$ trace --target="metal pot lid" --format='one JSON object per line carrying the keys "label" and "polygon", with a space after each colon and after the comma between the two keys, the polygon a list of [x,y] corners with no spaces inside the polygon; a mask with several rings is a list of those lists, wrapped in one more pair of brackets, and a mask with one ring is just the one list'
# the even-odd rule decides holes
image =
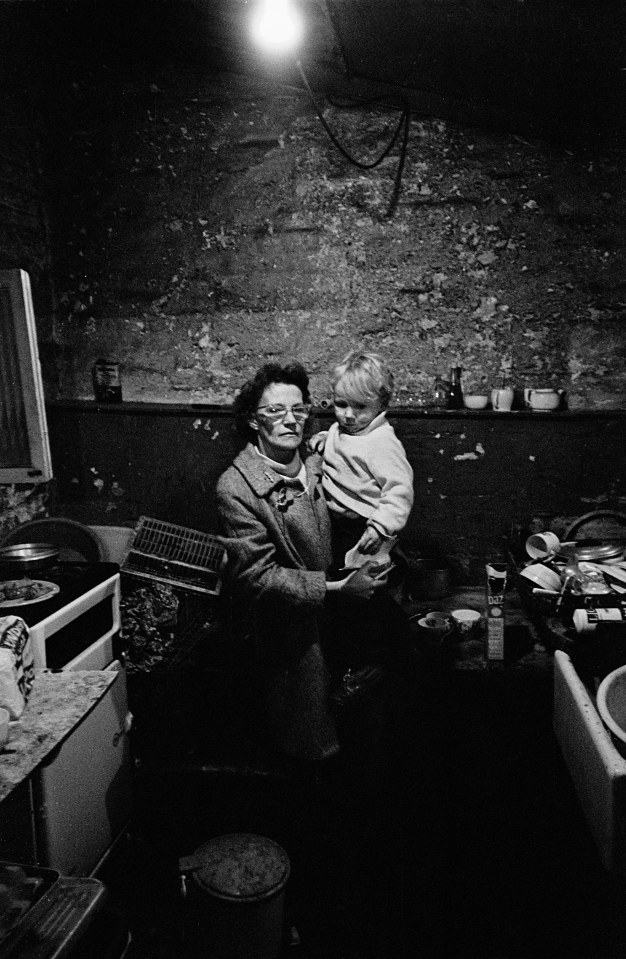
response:
{"label": "metal pot lid", "polygon": [[193,873],[194,880],[206,892],[218,898],[232,901],[251,902],[265,899],[282,889],[290,875],[290,861],[285,851],[275,842],[265,837],[246,833],[239,833],[217,837],[200,846],[195,852],[180,863],[182,871]]}
{"label": "metal pot lid", "polygon": [[581,540],[579,541],[565,542],[560,544],[558,555],[564,559],[575,559],[579,561],[601,561],[614,559],[624,554],[624,547],[622,543],[616,542],[603,542],[596,540]]}
{"label": "metal pot lid", "polygon": [[59,554],[59,548],[52,544],[40,543],[21,543],[7,546],[0,548],[0,561],[15,563],[26,563],[35,561],[52,560],[56,558]]}

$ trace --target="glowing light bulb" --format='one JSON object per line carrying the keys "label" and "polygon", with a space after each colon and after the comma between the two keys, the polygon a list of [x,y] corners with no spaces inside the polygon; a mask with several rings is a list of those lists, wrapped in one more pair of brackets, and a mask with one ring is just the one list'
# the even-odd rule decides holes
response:
{"label": "glowing light bulb", "polygon": [[292,52],[299,44],[303,34],[303,21],[289,0],[260,0],[259,7],[252,20],[251,27],[252,36],[256,44],[268,54],[286,54]]}

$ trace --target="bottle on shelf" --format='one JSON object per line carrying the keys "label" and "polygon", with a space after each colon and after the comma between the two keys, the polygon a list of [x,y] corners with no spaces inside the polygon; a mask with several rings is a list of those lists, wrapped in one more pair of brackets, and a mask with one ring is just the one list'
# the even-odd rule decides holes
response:
{"label": "bottle on shelf", "polygon": [[437,375],[434,380],[432,402],[433,407],[437,409],[445,409],[448,405],[448,399],[449,389],[444,379],[441,375]]}
{"label": "bottle on shelf", "polygon": [[104,359],[98,359],[95,363],[92,369],[92,375],[94,391],[94,396],[96,401],[105,403],[112,402],[117,403],[122,402],[122,392],[120,370],[120,365],[118,362]]}
{"label": "bottle on shelf", "polygon": [[450,368],[450,379],[448,389],[447,408],[457,410],[463,408],[463,395],[461,383],[461,367],[456,366]]}

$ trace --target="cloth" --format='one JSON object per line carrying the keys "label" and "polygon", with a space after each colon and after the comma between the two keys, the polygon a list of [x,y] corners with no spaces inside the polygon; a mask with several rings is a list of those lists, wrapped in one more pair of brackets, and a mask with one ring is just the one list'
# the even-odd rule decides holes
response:
{"label": "cloth", "polygon": [[34,662],[30,639],[29,627],[21,617],[11,615],[0,618],[0,705],[8,710],[12,720],[19,719],[24,709],[34,682]]}
{"label": "cloth", "polygon": [[223,543],[228,554],[227,576],[233,594],[233,608],[249,623],[254,639],[262,698],[274,744],[288,754],[304,760],[324,759],[338,751],[337,734],[328,703],[330,679],[320,644],[320,623],[326,601],[326,572],[331,563],[330,522],[321,484],[321,460],[315,455],[305,460],[307,496],[303,488],[274,471],[250,443],[217,481],[217,503]]}
{"label": "cloth", "polygon": [[376,417],[364,432],[354,436],[340,431],[337,423],[332,424],[326,437],[323,459],[323,485],[331,510],[342,515],[358,515],[384,536],[396,536],[405,526],[413,505],[413,472],[403,447],[383,412]]}

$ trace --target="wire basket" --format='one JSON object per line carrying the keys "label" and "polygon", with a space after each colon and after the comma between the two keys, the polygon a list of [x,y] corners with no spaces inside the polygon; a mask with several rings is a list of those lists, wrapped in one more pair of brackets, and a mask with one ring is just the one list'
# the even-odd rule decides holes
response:
{"label": "wire basket", "polygon": [[152,518],[141,516],[138,522],[134,539],[121,566],[121,572],[125,575],[136,579],[162,583],[177,589],[217,596],[220,592],[222,580],[221,574],[226,562],[226,551],[216,536]]}

